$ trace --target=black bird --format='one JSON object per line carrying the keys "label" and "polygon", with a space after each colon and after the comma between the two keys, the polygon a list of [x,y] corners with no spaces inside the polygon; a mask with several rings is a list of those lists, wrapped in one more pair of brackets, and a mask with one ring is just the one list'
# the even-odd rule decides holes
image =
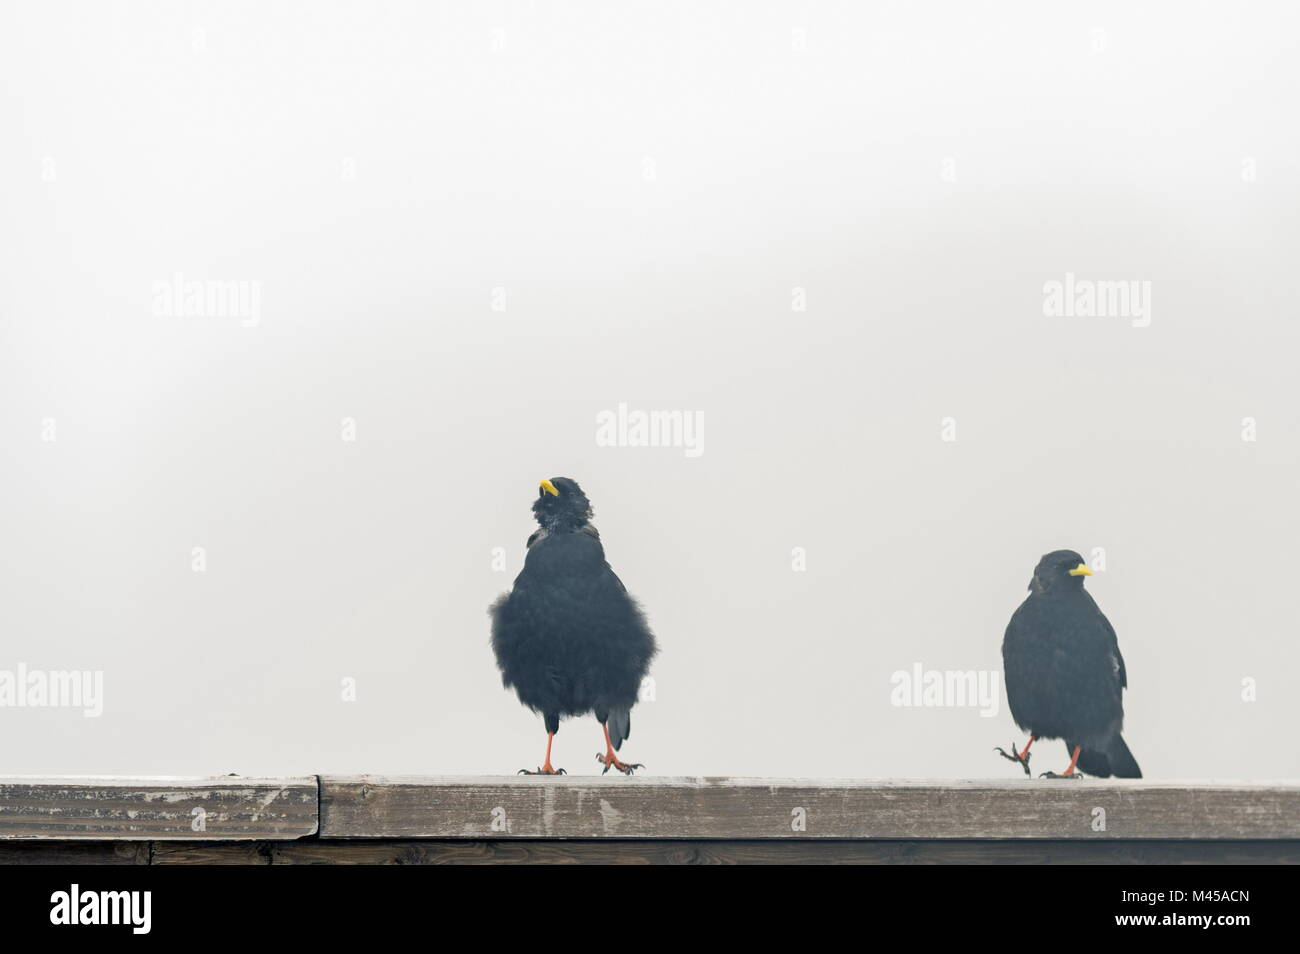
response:
{"label": "black bird", "polygon": [[1021,764],[1028,776],[1029,748],[1037,738],[1063,739],[1072,759],[1063,776],[1044,772],[1048,777],[1077,777],[1075,770],[1098,777],[1141,778],[1141,771],[1121,735],[1123,718],[1122,693],[1127,684],[1126,668],[1113,628],[1082,584],[1091,571],[1077,552],[1062,550],[1047,554],[1039,561],[1029,586],[1030,594],[1011,618],[1003,640],[1004,676],[1009,707],[1017,726],[1031,734],[1023,752],[997,750],[1005,757]]}
{"label": "black bird", "polygon": [[491,605],[492,644],[505,687],[514,688],[521,703],[543,716],[548,737],[545,763],[534,774],[563,774],[550,764],[551,746],[561,718],[592,712],[604,728],[605,750],[596,760],[629,775],[641,765],[621,762],[615,754],[630,734],[630,714],[657,644],[640,608],[607,563],[599,534],[590,521],[593,509],[577,482],[568,477],[542,480],[532,510],[541,527],[529,537],[524,565],[511,590]]}

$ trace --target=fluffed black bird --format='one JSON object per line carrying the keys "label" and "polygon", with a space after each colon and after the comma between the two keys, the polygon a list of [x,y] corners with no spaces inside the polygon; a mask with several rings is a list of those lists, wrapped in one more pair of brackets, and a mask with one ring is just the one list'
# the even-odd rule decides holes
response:
{"label": "fluffed black bird", "polygon": [[1004,757],[1020,763],[1028,776],[1029,748],[1037,738],[1063,739],[1072,758],[1064,776],[1043,773],[1052,777],[1076,777],[1075,769],[1092,776],[1140,778],[1142,773],[1121,735],[1123,717],[1122,694],[1127,685],[1126,669],[1114,629],[1084,587],[1084,578],[1093,574],[1078,553],[1063,549],[1043,556],[1035,569],[1027,598],[1011,617],[1002,646],[1006,692],[1013,720],[1031,735],[1023,751],[1001,752]]}
{"label": "fluffed black bird", "polygon": [[607,563],[599,534],[590,521],[593,510],[577,482],[569,478],[542,480],[532,510],[541,528],[529,536],[524,566],[510,590],[491,606],[493,650],[506,688],[514,688],[521,703],[543,716],[548,737],[545,763],[534,774],[561,774],[551,766],[551,746],[561,718],[592,712],[604,728],[605,752],[596,754],[606,773],[611,767],[629,775],[641,765],[621,762],[614,754],[630,735],[630,714],[657,644],[640,608]]}

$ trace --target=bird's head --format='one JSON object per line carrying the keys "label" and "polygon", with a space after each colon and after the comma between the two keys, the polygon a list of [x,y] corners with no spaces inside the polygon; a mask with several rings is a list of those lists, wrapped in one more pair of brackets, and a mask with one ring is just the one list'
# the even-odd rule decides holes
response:
{"label": "bird's head", "polygon": [[548,530],[575,530],[588,522],[592,514],[592,509],[588,499],[575,480],[565,477],[557,477],[540,481],[537,498],[531,507],[539,525]]}
{"label": "bird's head", "polygon": [[1036,567],[1028,589],[1032,592],[1041,593],[1055,589],[1067,591],[1071,588],[1082,588],[1084,578],[1093,574],[1077,551],[1059,550],[1044,555]]}

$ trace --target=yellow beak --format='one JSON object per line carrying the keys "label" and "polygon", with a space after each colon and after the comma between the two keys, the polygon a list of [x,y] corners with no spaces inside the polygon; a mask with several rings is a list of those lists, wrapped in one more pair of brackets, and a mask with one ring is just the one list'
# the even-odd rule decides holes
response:
{"label": "yellow beak", "polygon": [[1077,567],[1068,571],[1068,574],[1072,576],[1090,576],[1094,573],[1084,563],[1080,563]]}
{"label": "yellow beak", "polygon": [[552,481],[548,479],[540,480],[540,489],[553,496],[559,496],[559,492],[552,482]]}

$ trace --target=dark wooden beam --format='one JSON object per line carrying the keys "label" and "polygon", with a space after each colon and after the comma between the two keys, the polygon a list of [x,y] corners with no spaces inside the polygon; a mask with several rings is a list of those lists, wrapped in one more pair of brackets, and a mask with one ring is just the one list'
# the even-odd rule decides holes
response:
{"label": "dark wooden beam", "polygon": [[106,841],[64,841],[47,839],[35,841],[0,841],[0,865],[146,865],[150,863],[151,844],[146,841],[116,842]]}
{"label": "dark wooden beam", "polygon": [[1202,842],[1174,841],[925,841],[771,840],[732,841],[622,840],[567,841],[549,840],[471,841],[331,841],[311,840],[273,845],[272,856],[274,864],[386,864],[409,865],[454,864],[617,864],[621,865],[806,864],[1092,864],[1117,865],[1184,864],[1294,864],[1300,861],[1300,841]]}
{"label": "dark wooden beam", "polygon": [[1300,841],[1102,841],[806,840],[599,840],[579,841],[515,839],[503,841],[455,840],[323,840],[312,837],[291,841],[241,842],[54,842],[0,843],[0,864],[285,865],[596,864],[642,865],[769,864],[1014,864],[1135,865],[1190,864],[1300,864]]}

